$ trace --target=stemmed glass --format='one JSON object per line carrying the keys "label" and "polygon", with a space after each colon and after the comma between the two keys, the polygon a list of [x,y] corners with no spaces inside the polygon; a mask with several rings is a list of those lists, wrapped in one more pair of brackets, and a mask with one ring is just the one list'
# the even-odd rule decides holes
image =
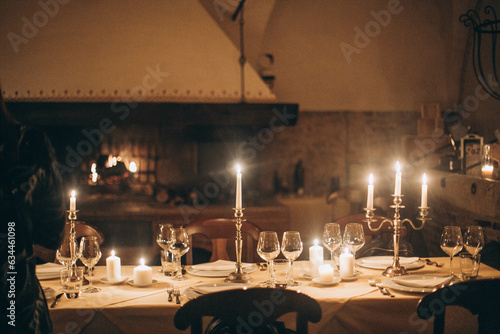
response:
{"label": "stemmed glass", "polygon": [[261,231],[259,237],[257,248],[257,253],[263,260],[267,261],[268,271],[268,280],[260,284],[262,286],[271,287],[273,286],[272,279],[272,268],[273,260],[279,255],[280,251],[280,247],[278,237],[276,232],[270,231]]}
{"label": "stemmed glass", "polygon": [[70,238],[66,237],[65,237],[56,252],[56,259],[62,264],[66,266],[69,271],[71,267],[76,261],[78,259],[77,254],[77,249],[75,249],[75,256],[72,262],[70,242],[71,244]]}
{"label": "stemmed glass", "polygon": [[172,279],[177,280],[184,280],[188,278],[182,274],[182,270],[181,261],[181,257],[189,251],[190,247],[189,236],[186,230],[182,227],[178,227],[170,229],[171,233],[171,242],[169,246],[169,251],[175,255],[177,260],[179,270],[177,275]]}
{"label": "stemmed glass", "polygon": [[355,258],[355,252],[364,246],[365,242],[365,237],[364,230],[362,224],[356,223],[348,223],[345,228],[343,239],[344,244],[350,248]]}
{"label": "stemmed glass", "polygon": [[78,256],[85,266],[89,267],[90,282],[89,287],[82,292],[89,293],[94,293],[100,291],[100,289],[93,286],[93,268],[97,263],[100,259],[102,255],[97,238],[96,236],[85,236],[81,239]]}
{"label": "stemmed glass", "polygon": [[300,285],[300,283],[293,281],[293,261],[299,257],[303,250],[303,244],[301,240],[300,233],[296,231],[285,231],[283,235],[281,249],[282,253],[289,262],[290,268],[290,278],[288,284],[290,286],[295,286]]}
{"label": "stemmed glass", "polygon": [[456,226],[445,226],[440,239],[440,245],[443,251],[450,256],[450,275],[453,275],[452,264],[453,256],[460,252],[463,247],[463,242],[460,227]]}
{"label": "stemmed glass", "polygon": [[467,251],[474,257],[481,251],[485,244],[483,231],[481,226],[468,226],[464,235],[464,246]]}
{"label": "stemmed glass", "polygon": [[[163,224],[163,223],[158,225],[158,229],[157,236],[156,240],[158,245],[164,250],[168,252],[169,250],[170,245],[172,242],[172,237],[171,228],[173,227],[172,224]],[[158,270],[163,273],[163,271],[162,267]]]}
{"label": "stemmed glass", "polygon": [[342,237],[340,225],[336,223],[328,223],[324,225],[323,236],[323,242],[326,248],[331,251],[331,257],[332,267],[335,271],[336,267],[334,253],[337,248],[339,248],[342,243]]}

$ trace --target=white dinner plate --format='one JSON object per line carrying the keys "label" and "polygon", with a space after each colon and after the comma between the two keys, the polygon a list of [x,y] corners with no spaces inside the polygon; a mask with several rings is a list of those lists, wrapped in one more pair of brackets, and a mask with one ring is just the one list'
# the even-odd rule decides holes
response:
{"label": "white dinner plate", "polygon": [[[375,256],[371,257],[361,258],[356,260],[356,264],[361,267],[372,269],[379,269],[384,270],[388,267],[392,265],[393,261],[393,256]],[[417,258],[410,258],[400,257],[400,263],[405,269],[409,270],[421,268],[425,266],[425,262]]]}
{"label": "white dinner plate", "polygon": [[[420,293],[428,293],[432,292],[435,288],[436,287],[416,287],[401,285],[395,282],[394,282],[392,278],[391,278],[384,280],[383,284],[385,287],[396,290],[405,292]],[[455,277],[452,281],[453,282],[459,281],[459,278]]]}
{"label": "white dinner plate", "polygon": [[240,283],[208,283],[204,284],[200,284],[190,287],[189,287],[184,290],[184,294],[187,298],[192,299],[196,298],[200,296],[208,293],[212,293],[229,290],[236,289],[242,289],[248,287],[248,284]]}
{"label": "white dinner plate", "polygon": [[341,278],[339,277],[334,277],[333,281],[328,282],[320,281],[320,279],[318,278],[313,278],[312,281],[314,284],[322,286],[332,286],[338,284],[341,280]]}
{"label": "white dinner plate", "polygon": [[36,275],[39,280],[44,280],[60,278],[60,272],[61,270],[66,268],[67,267],[59,264],[51,263],[44,263],[46,264],[38,265],[36,267]]}
{"label": "white dinner plate", "polygon": [[106,278],[108,277],[104,277],[100,279],[100,282],[107,284],[114,285],[123,283],[129,278],[124,276],[123,276],[118,280],[114,280],[110,281]]}
{"label": "white dinner plate", "polygon": [[434,288],[437,286],[448,283],[450,281],[455,277],[451,276],[446,276],[424,275],[404,275],[406,276],[394,277],[392,279],[393,282],[399,285],[410,287],[421,288]]}
{"label": "white dinner plate", "polygon": [[[188,267],[186,270],[189,274],[206,277],[227,277],[227,276],[235,271],[235,269],[229,270],[198,270],[191,267]],[[243,269],[243,272],[248,273],[254,272],[258,269],[256,265],[252,263],[252,265],[248,267]]]}
{"label": "white dinner plate", "polygon": [[139,285],[138,285],[134,283],[134,280],[131,280],[127,281],[128,284],[135,287],[146,287],[156,284],[158,281],[154,279],[153,279],[151,284]]}

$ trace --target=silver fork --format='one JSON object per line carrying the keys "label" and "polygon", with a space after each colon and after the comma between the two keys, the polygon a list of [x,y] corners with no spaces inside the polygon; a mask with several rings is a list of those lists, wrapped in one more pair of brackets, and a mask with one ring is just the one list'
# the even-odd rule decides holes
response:
{"label": "silver fork", "polygon": [[369,279],[368,281],[369,285],[373,287],[377,287],[380,293],[384,295],[386,295],[386,293],[384,291],[383,287],[377,285],[375,280],[373,279]]}
{"label": "silver fork", "polygon": [[173,291],[173,295],[175,296],[176,300],[176,304],[180,304],[181,303],[180,300],[180,290],[177,288],[176,287]]}
{"label": "silver fork", "polygon": [[389,297],[393,298],[396,296],[392,294],[388,289],[384,287],[382,283],[380,281],[376,281],[376,285],[379,289],[380,290],[385,292],[382,292],[386,295],[391,296]]}
{"label": "silver fork", "polygon": [[171,302],[172,302],[173,298],[172,299],[172,295],[174,291],[173,285],[171,283],[167,283],[167,286],[166,290],[168,294],[168,301]]}

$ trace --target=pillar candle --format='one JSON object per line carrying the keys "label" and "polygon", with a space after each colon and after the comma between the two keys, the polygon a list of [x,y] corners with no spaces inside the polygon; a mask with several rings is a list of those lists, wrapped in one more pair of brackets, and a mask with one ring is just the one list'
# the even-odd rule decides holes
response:
{"label": "pillar candle", "polygon": [[76,211],[76,194],[75,190],[72,190],[70,200],[70,211]]}
{"label": "pillar candle", "polygon": [[373,178],[373,174],[370,174],[369,179],[368,191],[367,200],[367,209],[372,210],[373,210],[373,199],[374,191]]}
{"label": "pillar candle", "polygon": [[396,171],[395,186],[395,190],[394,194],[397,196],[401,196],[401,176],[400,165],[399,161],[397,161],[396,166]]}
{"label": "pillar candle", "polygon": [[423,177],[422,191],[421,198],[421,207],[427,207],[427,189],[426,176],[424,172]]}
{"label": "pillar candle", "polygon": [[237,170],[236,190],[236,203],[235,208],[237,209],[241,209],[242,207],[242,196],[241,173],[241,168],[239,164],[236,166]]}
{"label": "pillar candle", "polygon": [[314,241],[314,246],[311,246],[309,249],[310,269],[310,273],[312,277],[318,277],[319,275],[319,266],[323,264],[323,247],[318,245],[319,242],[316,238]]}
{"label": "pillar candle", "polygon": [[483,165],[481,169],[481,174],[483,178],[493,178],[493,174],[494,166],[492,165]]}
{"label": "pillar candle", "polygon": [[319,273],[319,280],[322,282],[332,282],[334,277],[333,272],[333,268],[328,264],[322,264],[324,265],[320,265],[318,269]]}
{"label": "pillar candle", "polygon": [[349,252],[347,248],[346,248],[343,253],[341,253],[339,258],[340,266],[340,276],[343,277],[352,277],[354,274],[354,256]]}
{"label": "pillar candle", "polygon": [[140,261],[141,265],[134,268],[134,285],[147,285],[152,284],[152,268],[145,265],[144,259],[143,260],[142,257]]}
{"label": "pillar candle", "polygon": [[106,261],[107,277],[108,281],[117,281],[121,279],[121,260],[119,257],[115,256],[115,253],[113,249],[111,252],[111,256],[107,258],[106,257]]}

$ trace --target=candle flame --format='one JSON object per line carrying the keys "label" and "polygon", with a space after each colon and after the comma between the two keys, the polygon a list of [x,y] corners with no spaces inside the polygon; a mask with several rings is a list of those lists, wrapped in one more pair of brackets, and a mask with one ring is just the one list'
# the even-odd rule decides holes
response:
{"label": "candle flame", "polygon": [[115,252],[113,249],[111,252],[111,256],[115,256]]}
{"label": "candle flame", "polygon": [[318,239],[314,239],[314,246],[318,246],[319,242]]}
{"label": "candle flame", "polygon": [[71,191],[71,196],[74,197],[76,196],[76,191],[74,190]]}
{"label": "candle flame", "polygon": [[236,166],[236,170],[239,175],[241,172],[241,168],[240,164],[237,164]]}
{"label": "candle flame", "polygon": [[426,185],[427,181],[426,175],[424,172],[423,177],[423,185]]}
{"label": "candle flame", "polygon": [[97,167],[96,163],[92,163],[91,170],[92,173],[96,173],[96,167]]}
{"label": "candle flame", "polygon": [[396,172],[398,172],[398,174],[401,170],[399,161],[397,161],[396,164]]}
{"label": "candle flame", "polygon": [[346,254],[350,253],[349,248],[347,247],[345,247],[343,253]]}
{"label": "candle flame", "polygon": [[140,260],[140,264],[143,265],[145,265],[145,261],[142,257]]}
{"label": "candle flame", "polygon": [[135,162],[133,160],[131,163],[130,161],[129,168],[130,172],[135,173],[137,172],[137,166]]}
{"label": "candle flame", "polygon": [[373,174],[370,174],[369,177],[369,184],[372,185],[373,185],[374,179]]}

